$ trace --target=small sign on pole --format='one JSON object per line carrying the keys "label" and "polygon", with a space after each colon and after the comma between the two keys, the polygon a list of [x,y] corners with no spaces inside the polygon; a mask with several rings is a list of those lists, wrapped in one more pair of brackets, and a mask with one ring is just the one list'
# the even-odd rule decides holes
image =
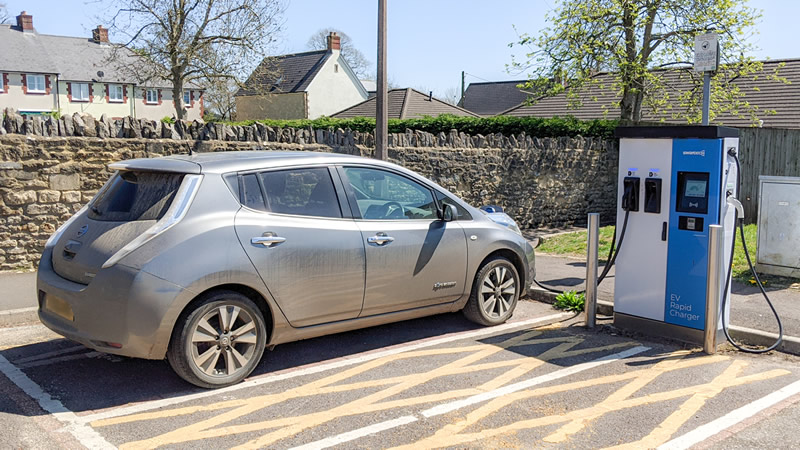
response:
{"label": "small sign on pole", "polygon": [[714,32],[695,36],[695,49],[694,70],[698,72],[711,72],[717,70],[719,59],[718,35]]}
{"label": "small sign on pole", "polygon": [[710,87],[711,73],[717,70],[719,62],[719,56],[718,35],[714,32],[695,36],[695,51],[694,70],[700,72],[704,72],[703,89],[702,125],[708,125],[710,112]]}

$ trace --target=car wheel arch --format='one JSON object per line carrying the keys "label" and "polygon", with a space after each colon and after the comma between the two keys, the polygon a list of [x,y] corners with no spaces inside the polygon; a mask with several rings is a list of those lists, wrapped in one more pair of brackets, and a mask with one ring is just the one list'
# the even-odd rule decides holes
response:
{"label": "car wheel arch", "polygon": [[473,279],[484,265],[490,260],[496,257],[502,257],[510,261],[514,266],[517,271],[520,278],[521,285],[523,286],[531,280],[526,280],[526,273],[524,264],[521,256],[511,249],[505,248],[497,249],[489,253],[479,264],[477,269],[473,275]]}
{"label": "car wheel arch", "polygon": [[262,294],[252,287],[243,284],[233,283],[212,286],[194,296],[183,308],[172,325],[171,339],[174,334],[177,324],[181,322],[181,318],[191,313],[196,304],[204,299],[209,293],[219,291],[234,291],[247,297],[257,305],[263,316],[266,327],[266,342],[268,346],[271,341],[275,325],[273,313],[268,301]]}

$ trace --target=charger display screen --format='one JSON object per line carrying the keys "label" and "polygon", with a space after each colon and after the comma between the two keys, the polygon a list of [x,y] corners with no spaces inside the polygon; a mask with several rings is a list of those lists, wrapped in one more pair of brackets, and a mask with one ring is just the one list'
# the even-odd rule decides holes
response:
{"label": "charger display screen", "polygon": [[707,214],[708,210],[709,188],[709,172],[678,172],[677,196],[676,211],[698,214]]}
{"label": "charger display screen", "polygon": [[706,197],[707,181],[701,180],[697,180],[687,179],[685,183],[685,196],[690,197]]}

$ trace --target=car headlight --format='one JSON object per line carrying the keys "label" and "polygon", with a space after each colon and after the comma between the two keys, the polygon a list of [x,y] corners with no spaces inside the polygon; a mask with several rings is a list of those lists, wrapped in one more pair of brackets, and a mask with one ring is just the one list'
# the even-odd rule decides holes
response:
{"label": "car headlight", "polygon": [[514,220],[504,212],[489,212],[483,211],[490,219],[496,223],[508,228],[518,234],[522,235],[520,228]]}

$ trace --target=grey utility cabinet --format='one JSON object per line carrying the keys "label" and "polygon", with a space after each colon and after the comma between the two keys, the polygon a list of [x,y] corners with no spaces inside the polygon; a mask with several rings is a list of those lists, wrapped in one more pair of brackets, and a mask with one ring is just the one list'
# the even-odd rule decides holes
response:
{"label": "grey utility cabinet", "polygon": [[759,272],[776,275],[795,277],[800,277],[800,177],[759,176],[759,185],[757,268]]}

